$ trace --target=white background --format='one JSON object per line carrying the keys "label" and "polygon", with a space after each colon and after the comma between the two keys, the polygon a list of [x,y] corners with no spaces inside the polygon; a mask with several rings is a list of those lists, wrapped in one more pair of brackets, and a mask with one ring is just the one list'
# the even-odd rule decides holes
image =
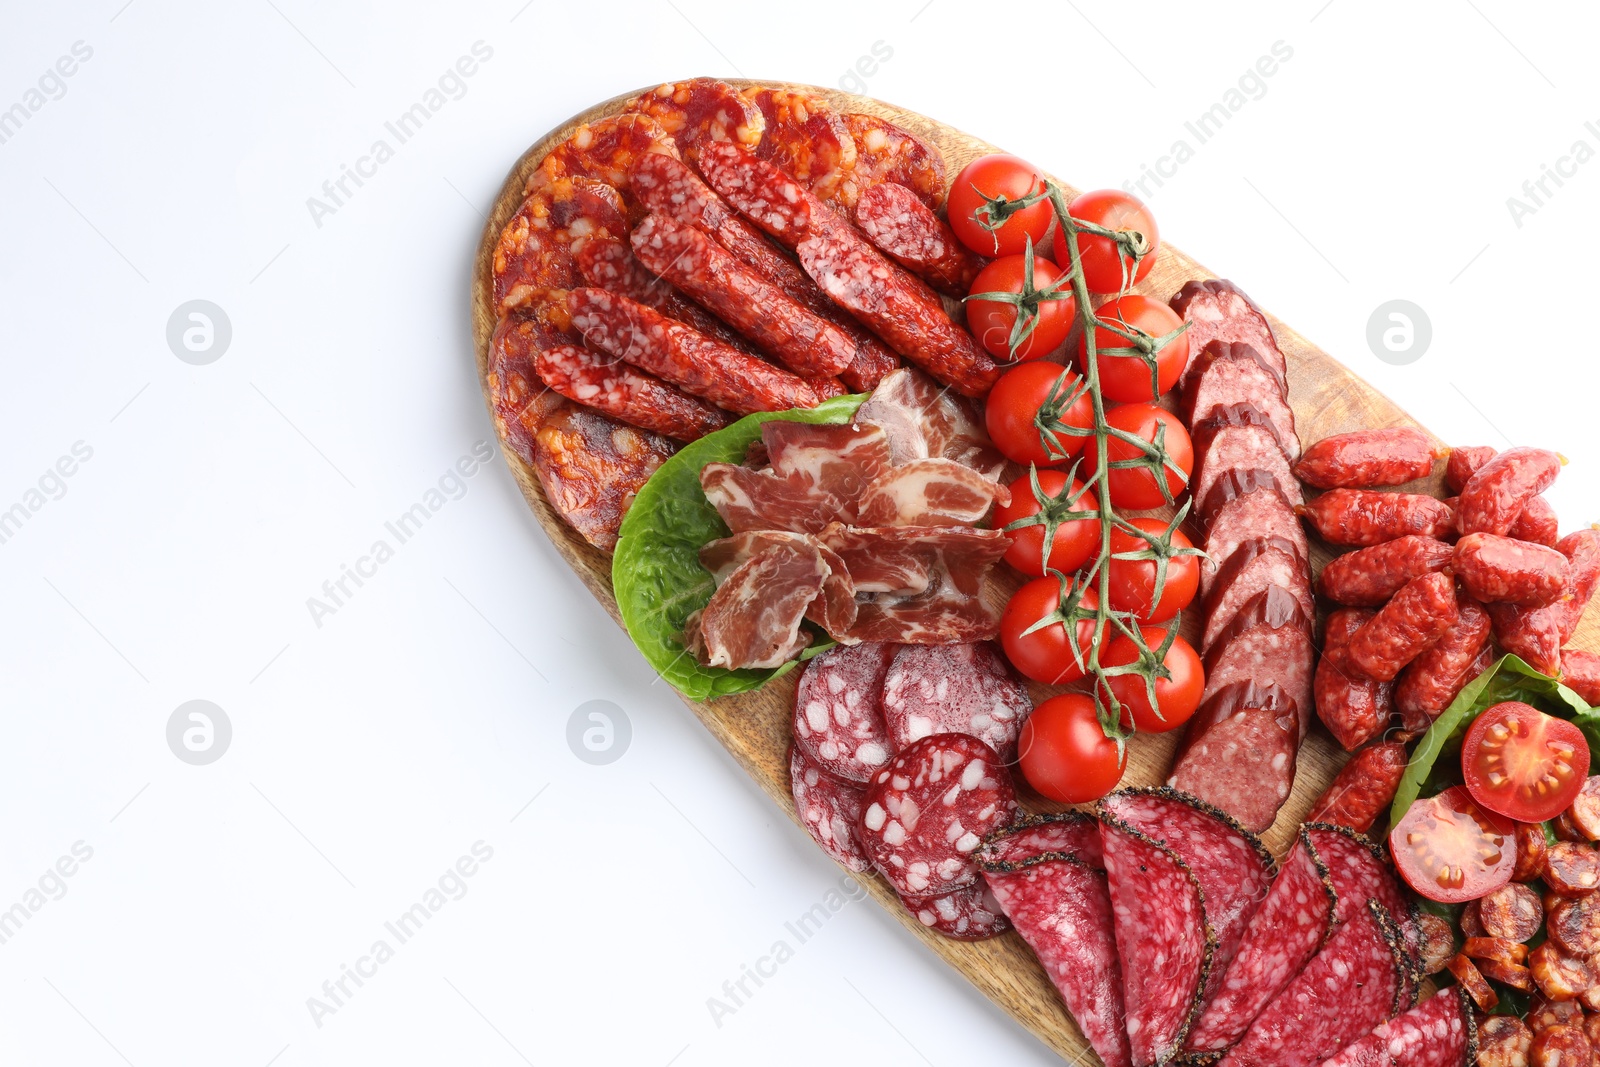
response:
{"label": "white background", "polygon": [[[737,74],[836,85],[878,41],[892,50],[865,90],[982,135],[1087,188],[1134,179],[1281,39],[1294,55],[1151,199],[1165,237],[1253,295],[1455,443],[1543,443],[1573,458],[1553,496],[1569,527],[1599,518],[1600,450],[1592,442],[1597,160],[1516,225],[1505,201],[1582,138],[1600,149],[1592,6],[1452,3],[1063,4],[972,7],[948,0],[853,3],[317,4],[302,0],[98,0],[75,4],[12,4],[0,38],[0,109],[17,102],[79,40],[93,54],[0,150],[0,320],[4,320],[0,510],[18,502],[80,440],[93,454],[0,550],[0,910],[20,901],[78,840],[94,853],[0,950],[0,1062],[88,1065],[604,1062],[636,1064],[1053,1062],[1047,1051],[866,902],[847,905],[719,1028],[705,1002],[787,935],[783,925],[821,899],[839,873],[756,789],[649,670],[562,563],[531,518],[498,456],[319,627],[306,606],[479,441],[493,441],[473,371],[465,297],[482,214],[514,158],[543,132],[596,100],[673,77]],[[395,157],[318,226],[305,206],[480,39],[494,55]],[[479,840],[494,850],[465,888],[319,1026],[306,1005],[442,875]],[[187,766],[166,745],[168,716],[191,698],[216,702],[232,721],[232,747],[211,766]],[[1426,309],[1434,339],[1417,363],[1382,365],[1365,343],[1368,315],[1395,297]],[[197,297],[226,310],[233,341],[214,364],[181,363],[164,339],[169,314]],[[612,701],[632,724],[631,746],[607,767],[580,762],[565,740],[569,715],[589,700]]]}

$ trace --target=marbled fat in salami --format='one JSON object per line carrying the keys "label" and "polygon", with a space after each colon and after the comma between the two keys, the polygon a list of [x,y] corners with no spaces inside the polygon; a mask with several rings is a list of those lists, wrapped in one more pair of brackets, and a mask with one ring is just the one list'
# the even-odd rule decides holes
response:
{"label": "marbled fat in salami", "polygon": [[1136,829],[1173,851],[1192,870],[1204,894],[1205,916],[1216,937],[1205,995],[1208,1002],[1221,987],[1224,973],[1239,949],[1250,920],[1268,894],[1274,872],[1274,860],[1258,839],[1216,808],[1174,789],[1126,790],[1114,793],[1100,801],[1099,810]]}
{"label": "marbled fat in salami", "polygon": [[1216,940],[1206,916],[1199,881],[1182,859],[1135,828],[1103,814],[1101,828],[1117,951],[1123,974],[1123,997],[1133,1065],[1141,1067],[1166,1064],[1179,1053],[1198,1010]]}
{"label": "marbled fat in salami", "polygon": [[1325,1061],[1321,1067],[1472,1067],[1476,1059],[1476,1028],[1473,1014],[1457,987],[1440,991],[1419,1007],[1383,1024],[1366,1036]]}
{"label": "marbled fat in salami", "polygon": [[1005,914],[1038,957],[1080,1030],[1106,1067],[1133,1067],[1123,1001],[1123,983],[1106,874],[1072,858],[1048,858],[1049,854],[1013,870],[983,872]]}
{"label": "marbled fat in salami", "polygon": [[884,679],[895,651],[894,646],[865,642],[855,645],[840,645],[812,659],[806,666],[796,691],[793,726],[794,744],[819,766],[840,779],[864,784],[889,761],[896,747],[887,730],[882,707]]}
{"label": "marbled fat in salami", "polygon": [[966,733],[984,740],[1008,763],[1014,760],[1018,735],[1033,706],[1028,691],[991,645],[974,643],[954,645],[907,645],[896,653],[884,683],[882,703],[890,737],[897,750],[927,735],[939,733]]}
{"label": "marbled fat in salami", "polygon": [[1390,871],[1381,848],[1348,827],[1311,824],[1306,827],[1307,838],[1325,864],[1339,900],[1335,921],[1343,924],[1368,922],[1372,915],[1363,907],[1368,900],[1377,901],[1403,934],[1403,949],[1413,957],[1405,968],[1403,995],[1413,1000],[1419,977],[1421,934],[1415,922],[1410,898]]}
{"label": "marbled fat in salami", "polygon": [[997,754],[983,742],[967,735],[946,733],[925,737],[905,749],[875,776],[868,789],[859,826],[860,839],[870,859],[899,894],[913,896],[941,895],[970,884],[978,878],[973,856],[985,835],[1011,821],[1016,813],[1015,794]]}
{"label": "marbled fat in salami", "polygon": [[1190,1036],[1185,1048],[1195,1052],[1220,1052],[1239,1040],[1262,1009],[1293,979],[1333,932],[1337,895],[1320,858],[1308,843],[1303,827],[1267,897],[1252,917],[1238,951]]}
{"label": "marbled fat in salami", "polygon": [[825,853],[850,870],[860,872],[869,870],[872,866],[856,837],[856,827],[861,813],[864,787],[831,777],[796,745],[791,751],[790,766],[792,794],[800,822]]}

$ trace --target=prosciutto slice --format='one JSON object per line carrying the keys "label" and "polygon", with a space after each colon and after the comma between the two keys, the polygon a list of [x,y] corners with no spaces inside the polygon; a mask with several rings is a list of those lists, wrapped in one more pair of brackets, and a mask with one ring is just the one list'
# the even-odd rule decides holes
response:
{"label": "prosciutto slice", "polygon": [[803,479],[816,490],[843,501],[846,521],[855,521],[854,505],[870,483],[892,467],[892,450],[887,433],[880,426],[848,424],[841,425],[800,423],[786,420],[771,420],[762,425],[762,437],[773,471],[780,476]]}
{"label": "prosciutto slice", "polygon": [[950,459],[926,458],[911,461],[886,471],[865,488],[859,507],[860,523],[869,526],[972,526],[983,519],[997,501],[1004,505],[1011,501],[1008,487],[990,481],[969,467]]}
{"label": "prosciutto slice", "polygon": [[812,547],[820,554],[829,571],[822,584],[819,594],[805,610],[805,617],[820,626],[837,640],[846,639],[857,615],[856,591],[845,563],[834,551],[810,535],[774,530],[746,531],[709,543],[700,550],[700,563],[711,573],[719,587],[740,567],[756,556],[775,545],[792,544],[805,551]]}
{"label": "prosciutto slice", "polygon": [[855,503],[821,490],[803,476],[782,476],[770,469],[757,470],[738,464],[714,463],[702,468],[701,477],[702,491],[733,533],[773,530],[815,534],[831,523],[844,520],[855,511]]}
{"label": "prosciutto slice", "polygon": [[870,588],[908,580],[922,586],[917,592],[866,592],[857,584],[857,616],[848,634],[851,639],[909,644],[948,644],[990,640],[997,636],[1000,612],[986,602],[989,573],[1010,546],[1010,536],[1001,531],[953,527],[891,527],[826,530],[821,538],[837,551],[854,577],[859,572]]}
{"label": "prosciutto slice", "polygon": [[831,570],[813,538],[773,541],[730,570],[703,610],[689,620],[686,646],[694,649],[705,665],[733,669],[778,667],[792,659],[811,643],[812,637],[801,625],[811,604],[821,595]]}
{"label": "prosciutto slice", "polygon": [[992,480],[999,480],[1007,462],[988,437],[983,420],[973,402],[944,386],[916,368],[903,367],[885,376],[854,417],[855,424],[880,426],[888,436],[893,464],[900,465],[919,459],[942,458],[953,460]]}

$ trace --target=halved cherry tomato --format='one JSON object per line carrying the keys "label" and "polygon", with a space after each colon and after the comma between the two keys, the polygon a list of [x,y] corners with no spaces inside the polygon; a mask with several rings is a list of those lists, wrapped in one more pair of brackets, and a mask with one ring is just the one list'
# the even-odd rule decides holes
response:
{"label": "halved cherry tomato", "polygon": [[[1002,361],[1021,362],[1046,356],[1065,342],[1075,320],[1076,302],[1056,265],[1041,256],[1034,257],[1030,279],[1025,255],[1003,256],[984,267],[974,280],[964,307],[969,330],[988,353]],[[974,299],[977,295],[990,293],[1015,295],[1018,303]],[[1023,316],[1023,328],[1029,331],[1012,349],[1012,341],[1019,317]]]}
{"label": "halved cherry tomato", "polygon": [[1462,742],[1461,759],[1466,786],[1478,803],[1490,810],[1522,822],[1541,822],[1556,817],[1568,808],[1584,786],[1590,768],[1590,753],[1585,737],[1575,724],[1546,714],[1525,703],[1508,700],[1486,709],[1470,727]]}
{"label": "halved cherry tomato", "polygon": [[1084,693],[1068,693],[1043,701],[1024,724],[1018,742],[1019,761],[1023,775],[1032,787],[1047,798],[1064,803],[1080,803],[1098,800],[1117,786],[1125,767],[1126,749],[1119,753],[1117,743],[1106,736],[1099,722],[1094,700]]}
{"label": "halved cherry tomato", "polygon": [[1013,531],[1013,544],[1004,557],[1006,562],[1022,573],[1034,577],[1045,577],[1047,567],[1063,573],[1074,571],[1083,566],[1100,545],[1101,529],[1098,519],[1068,519],[1071,513],[1095,511],[1095,500],[1091,494],[1083,494],[1069,504],[1067,499],[1083,491],[1082,482],[1068,480],[1066,474],[1053,470],[1038,470],[1038,485],[1046,499],[1040,500],[1029,477],[1019,478],[1010,484],[1011,503],[994,511],[993,527],[1002,529],[1022,519],[1044,514],[1059,520],[1052,539],[1048,563],[1043,560],[1045,531],[1044,522],[1021,527]]}
{"label": "halved cherry tomato", "polygon": [[[1080,619],[1075,626],[1076,650],[1063,622],[1055,621],[1029,633],[1030,629],[1041,620],[1061,610],[1065,584],[1053,576],[1031,580],[1013,595],[1002,613],[1000,625],[1001,644],[1011,663],[1028,678],[1049,684],[1064,684],[1083,678],[1086,672],[1078,661],[1079,654],[1087,664],[1094,635],[1094,619]],[[1091,613],[1099,600],[1092,588],[1078,589],[1079,606]]]}
{"label": "halved cherry tomato", "polygon": [[[1095,333],[1099,379],[1103,395],[1108,399],[1120,402],[1151,401],[1168,392],[1175,386],[1189,360],[1190,346],[1187,332],[1174,336],[1158,349],[1155,343],[1182,327],[1183,319],[1167,305],[1140,294],[1129,294],[1105,304],[1096,311],[1096,320],[1136,336],[1130,339],[1104,326],[1097,326]],[[1107,350],[1143,350],[1156,360],[1158,392],[1152,393],[1150,367],[1140,355],[1106,355]],[[1080,336],[1077,351],[1077,364],[1087,373],[1087,348]]]}
{"label": "halved cherry tomato", "polygon": [[1433,797],[1416,801],[1392,830],[1388,841],[1396,869],[1410,886],[1425,898],[1444,903],[1459,903],[1477,899],[1509,883],[1517,865],[1513,822],[1481,807],[1465,786],[1455,786]]}
{"label": "halved cherry tomato", "polygon": [[[1107,413],[1106,421],[1112,427],[1154,443],[1160,428],[1166,456],[1179,470],[1163,465],[1162,470],[1169,493],[1175,499],[1187,484],[1193,461],[1193,449],[1189,433],[1175,414],[1149,403],[1132,403],[1117,406]],[[1139,510],[1157,508],[1165,503],[1160,487],[1151,469],[1144,467],[1112,468],[1107,472],[1112,503],[1120,508]],[[1107,455],[1110,462],[1137,458],[1144,454],[1136,445],[1114,437],[1107,441]],[[1098,463],[1093,448],[1084,451],[1086,480]]]}
{"label": "halved cherry tomato", "polygon": [[[1146,277],[1153,267],[1160,244],[1159,232],[1154,217],[1141,201],[1122,190],[1098,190],[1082,193],[1067,206],[1071,218],[1121,232],[1136,232],[1143,235],[1148,252],[1139,258],[1136,268],[1131,258],[1125,258],[1118,243],[1110,238],[1080,233],[1078,241],[1085,282],[1091,294],[1118,293]],[[1053,239],[1054,259],[1064,270],[1072,263],[1065,236],[1058,225]]]}
{"label": "halved cherry tomato", "polygon": [[[1196,555],[1170,555],[1167,561],[1165,579],[1158,595],[1156,588],[1157,561],[1153,559],[1117,559],[1117,555],[1153,551],[1150,541],[1114,526],[1110,539],[1112,557],[1109,562],[1109,603],[1113,610],[1129,612],[1143,623],[1162,623],[1191,604],[1198,589],[1201,559]],[[1167,521],[1146,517],[1138,517],[1127,521],[1140,529],[1156,535],[1166,534]],[[1194,548],[1193,543],[1181,530],[1173,529],[1168,540],[1169,551]]]}
{"label": "halved cherry tomato", "polygon": [[[1032,164],[1009,154],[994,154],[973,160],[957,176],[951,186],[947,203],[947,221],[962,243],[978,254],[988,257],[1022,254],[1029,239],[1041,251],[1054,223],[1054,210],[1044,191],[1043,177]],[[1018,208],[1016,202],[1034,197],[1034,203]]]}
{"label": "halved cherry tomato", "polygon": [[1077,391],[1082,380],[1075,371],[1053,363],[1030,362],[1008,370],[993,387],[985,403],[985,420],[991,439],[1006,458],[1023,465],[1051,466],[1065,463],[1082,450],[1089,437],[1069,434],[1056,427],[1049,431],[1058,454],[1053,455],[1045,446],[1039,420],[1052,427],[1070,426],[1087,430],[1094,426],[1093,402],[1085,389],[1069,406],[1062,403]]}
{"label": "halved cherry tomato", "polygon": [[[1192,646],[1180,636],[1175,638],[1160,663],[1172,677],[1155,679],[1156,704],[1152,707],[1144,677],[1136,674],[1117,675],[1110,678],[1107,684],[1123,710],[1124,722],[1130,715],[1136,729],[1141,732],[1158,733],[1172,730],[1188,721],[1198,708],[1205,683],[1205,676],[1200,658]],[[1142,657],[1138,647],[1129,636],[1119,634],[1101,653],[1101,666],[1111,667],[1135,663]],[[1156,627],[1140,627],[1140,634],[1147,648],[1154,654],[1166,638],[1166,631]]]}

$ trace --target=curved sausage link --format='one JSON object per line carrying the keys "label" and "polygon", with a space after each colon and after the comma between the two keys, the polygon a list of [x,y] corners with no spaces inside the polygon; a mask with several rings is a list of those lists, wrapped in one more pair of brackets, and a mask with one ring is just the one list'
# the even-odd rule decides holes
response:
{"label": "curved sausage link", "polygon": [[1559,473],[1563,461],[1556,452],[1520,446],[1498,454],[1477,470],[1461,489],[1458,510],[1458,523],[1461,534],[1482,532],[1506,535],[1528,502],[1549,488]]}
{"label": "curved sausage link", "polygon": [[1360,832],[1367,831],[1392,802],[1407,765],[1406,746],[1397,741],[1374,745],[1357,753],[1346,765],[1314,806],[1306,821],[1345,826]]}
{"label": "curved sausage link", "polygon": [[1378,607],[1385,603],[1409,581],[1424,574],[1444,570],[1452,561],[1455,549],[1449,543],[1432,537],[1409,535],[1339,555],[1325,566],[1318,579],[1319,592],[1335,602],[1353,607]]}
{"label": "curved sausage link", "polygon": [[1536,607],[1551,603],[1567,594],[1573,580],[1570,561],[1556,549],[1487,533],[1468,533],[1457,542],[1453,562],[1454,572],[1471,595],[1481,602],[1512,603],[1527,607]]}
{"label": "curved sausage link", "polygon": [[1454,516],[1448,505],[1435,498],[1418,494],[1381,492],[1355,489],[1332,489],[1295,510],[1309,521],[1323,541],[1340,546],[1371,546],[1409,535],[1417,535],[1441,539],[1454,534]]}
{"label": "curved sausage link", "polygon": [[1306,483],[1322,489],[1343,488],[1361,489],[1399,485],[1430,475],[1435,459],[1445,454],[1426,433],[1411,427],[1353,431],[1326,438],[1306,448],[1294,468],[1295,475]]}
{"label": "curved sausage link", "polygon": [[1457,595],[1458,623],[1404,669],[1395,688],[1395,707],[1401,713],[1403,727],[1408,733],[1421,734],[1450,705],[1465,684],[1486,668],[1477,668],[1481,655],[1490,644],[1492,626],[1487,612],[1465,595]]}
{"label": "curved sausage link", "polygon": [[1377,681],[1388,681],[1457,623],[1459,616],[1452,580],[1445,575],[1436,573],[1414,579],[1401,589],[1390,602],[1350,638],[1347,655],[1349,662],[1357,671]]}

